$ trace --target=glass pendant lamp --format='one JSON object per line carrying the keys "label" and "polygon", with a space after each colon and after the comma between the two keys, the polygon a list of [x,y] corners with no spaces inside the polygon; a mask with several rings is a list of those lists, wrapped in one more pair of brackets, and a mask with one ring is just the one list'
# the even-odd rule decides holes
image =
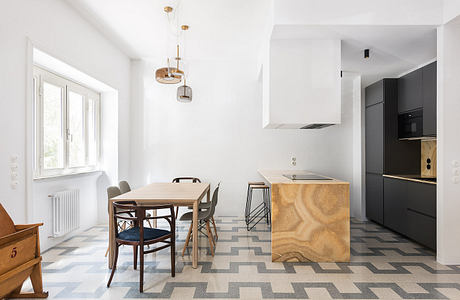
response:
{"label": "glass pendant lamp", "polygon": [[192,100],[192,91],[191,87],[187,86],[185,76],[184,78],[184,85],[178,87],[177,92],[177,101],[185,103],[191,102]]}

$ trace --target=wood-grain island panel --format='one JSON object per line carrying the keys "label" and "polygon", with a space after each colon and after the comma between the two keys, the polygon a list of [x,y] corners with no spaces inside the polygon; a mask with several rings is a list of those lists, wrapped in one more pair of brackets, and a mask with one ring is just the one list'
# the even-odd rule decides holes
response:
{"label": "wood-grain island panel", "polygon": [[[325,181],[314,180],[310,181],[294,181],[281,176],[285,174],[292,174],[292,171],[259,171],[271,186],[272,224],[272,261],[281,262],[290,261],[299,262],[349,262],[350,256],[349,183],[334,179]],[[296,171],[296,174],[312,174],[306,171]]]}

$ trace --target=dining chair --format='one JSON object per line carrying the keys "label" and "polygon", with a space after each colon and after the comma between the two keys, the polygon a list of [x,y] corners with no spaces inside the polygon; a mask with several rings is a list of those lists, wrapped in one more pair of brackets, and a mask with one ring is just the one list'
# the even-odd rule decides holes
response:
{"label": "dining chair", "polygon": [[[218,195],[220,184],[219,183],[213,193],[212,199],[208,208],[203,210],[198,211],[198,222],[199,222],[198,226],[198,230],[208,237],[209,242],[212,256],[214,256],[214,249],[216,245],[216,241],[214,240],[210,226],[211,219],[213,218],[218,200]],[[181,216],[180,220],[183,221],[191,221],[191,222],[185,242],[185,244],[182,252],[182,256],[184,256],[186,248],[187,248],[190,241],[191,237],[193,222],[193,212],[187,212]],[[205,226],[207,233],[204,233],[202,230]],[[215,229],[216,233],[217,231],[216,227]],[[192,238],[197,238],[193,236]]]}
{"label": "dining chair", "polygon": [[126,193],[131,191],[131,188],[128,182],[126,181],[120,181],[119,183],[119,187],[122,194]]}
{"label": "dining chair", "polygon": [[[201,180],[199,178],[193,177],[177,177],[172,180],[172,183],[178,183],[186,181],[191,181],[193,183],[201,183]],[[176,219],[178,218],[179,206],[177,206],[176,209],[176,216],[175,214]],[[187,208],[191,209],[194,207],[190,206]]]}
{"label": "dining chair", "polygon": [[[120,181],[119,183],[119,187],[122,195],[123,194],[124,194],[131,191],[131,188],[128,182],[126,181]],[[154,227],[149,219],[147,222],[152,229]],[[147,217],[149,217],[154,214],[151,214],[149,211],[147,214]]]}
{"label": "dining chair", "polygon": [[[175,278],[175,217],[173,205],[147,205],[137,206],[136,201],[117,201],[112,203],[114,212],[113,216],[115,235],[115,244],[116,242],[114,262],[109,280],[106,287],[110,287],[116,269],[120,245],[132,245],[134,248],[135,261],[134,270],[137,266],[137,253],[139,247],[140,270],[139,291],[143,293],[144,275],[144,255],[158,251],[171,246],[171,276]],[[157,220],[164,219],[170,224],[170,230],[166,230],[157,228],[149,228],[143,226],[145,220]],[[168,209],[170,214],[159,216],[146,217],[146,210],[153,210]],[[132,228],[121,231],[116,224],[119,220],[123,220],[133,222],[134,226]],[[166,244],[146,251],[143,246],[150,245],[158,243],[162,243]],[[129,212],[132,216],[127,216],[125,212]]]}
{"label": "dining chair", "polygon": [[[122,194],[120,188],[116,186],[111,186],[107,188],[108,204],[108,214],[110,211],[110,200],[115,197],[116,197]],[[125,220],[124,220],[117,223],[116,224],[119,228],[124,230],[128,227],[129,229],[130,225],[129,226],[130,222],[128,222]],[[107,257],[109,250],[109,246],[105,254],[105,257]],[[127,214],[129,215],[129,211]]]}

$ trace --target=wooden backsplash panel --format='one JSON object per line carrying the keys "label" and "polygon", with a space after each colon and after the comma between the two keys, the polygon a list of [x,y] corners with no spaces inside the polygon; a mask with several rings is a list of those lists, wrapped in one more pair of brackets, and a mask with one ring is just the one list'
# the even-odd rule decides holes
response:
{"label": "wooden backsplash panel", "polygon": [[[437,140],[428,140],[426,141],[421,141],[421,177],[437,177],[437,157],[436,153],[437,145]],[[430,161],[430,163],[427,162]]]}

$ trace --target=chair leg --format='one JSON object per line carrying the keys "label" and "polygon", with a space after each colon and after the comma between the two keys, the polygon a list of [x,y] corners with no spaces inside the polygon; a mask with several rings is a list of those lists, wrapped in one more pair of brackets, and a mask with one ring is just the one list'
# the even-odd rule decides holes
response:
{"label": "chair leg", "polygon": [[148,223],[150,228],[154,228],[152,225],[151,221],[149,220],[147,220]]}
{"label": "chair leg", "polygon": [[119,247],[118,243],[115,248],[115,253],[114,262],[112,267],[112,271],[108,282],[107,285],[107,287],[109,287],[111,283],[116,269],[118,257]]}
{"label": "chair leg", "polygon": [[144,275],[144,249],[143,245],[140,245],[140,280],[140,284],[139,289],[140,293],[143,293],[143,289]]}
{"label": "chair leg", "polygon": [[171,240],[171,276],[174,277],[175,277],[175,245],[175,241],[172,237]]}
{"label": "chair leg", "polygon": [[192,224],[194,223],[191,223],[189,229],[185,242],[184,247],[182,253],[182,258],[184,255],[185,251],[188,246],[190,240],[192,229]]}
{"label": "chair leg", "polygon": [[138,251],[138,246],[136,245],[134,245],[133,248],[134,261],[134,265],[133,266],[135,271],[137,269],[137,265]]}
{"label": "chair leg", "polygon": [[179,206],[176,207],[176,212],[175,217],[177,221],[179,209]]}
{"label": "chair leg", "polygon": [[105,254],[105,256],[106,258],[109,252],[110,247],[108,245],[107,250]]}
{"label": "chair leg", "polygon": [[208,235],[209,245],[210,243],[211,253],[213,257],[214,255],[214,243],[210,227],[209,222],[209,220],[207,220],[206,223],[206,227]]}
{"label": "chair leg", "polygon": [[211,219],[214,229],[215,233],[216,241],[218,240],[218,236],[216,224],[213,216]]}

